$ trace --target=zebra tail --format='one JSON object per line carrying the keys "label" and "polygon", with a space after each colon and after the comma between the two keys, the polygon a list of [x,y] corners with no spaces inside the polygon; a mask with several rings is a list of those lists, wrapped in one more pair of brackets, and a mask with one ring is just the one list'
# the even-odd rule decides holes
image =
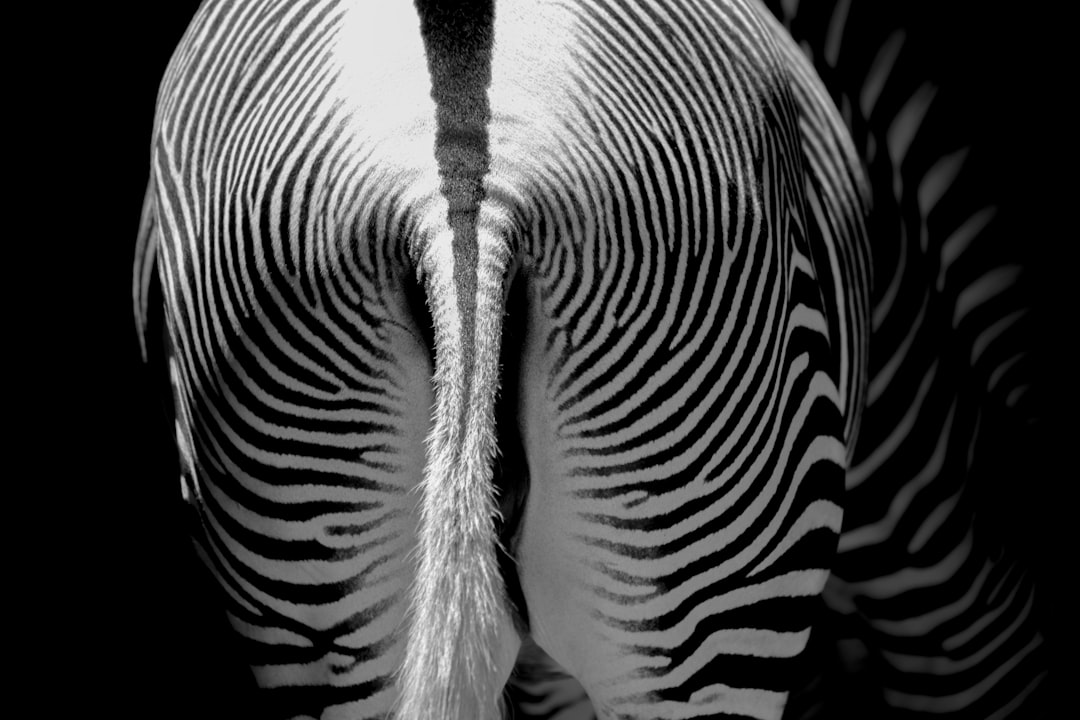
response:
{"label": "zebra tail", "polygon": [[[434,234],[420,254],[418,264],[435,328],[435,405],[420,496],[414,584],[406,624],[406,651],[399,677],[399,699],[395,717],[404,720],[486,720],[500,717],[500,697],[515,660],[519,642],[508,611],[496,553],[498,539],[495,522],[498,514],[493,481],[493,461],[496,450],[494,405],[498,386],[499,346],[505,302],[502,288],[510,254],[504,243],[492,234],[473,228],[473,253],[460,254],[460,231],[447,229]],[[474,281],[462,282],[465,264],[475,269]]]}

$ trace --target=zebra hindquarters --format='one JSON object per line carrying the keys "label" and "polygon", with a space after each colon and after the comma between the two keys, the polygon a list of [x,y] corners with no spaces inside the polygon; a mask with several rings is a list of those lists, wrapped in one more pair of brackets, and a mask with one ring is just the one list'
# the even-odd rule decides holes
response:
{"label": "zebra hindquarters", "polygon": [[[429,431],[429,409],[434,401],[429,360],[407,313],[390,305],[385,331],[335,344],[325,341],[342,327],[326,309],[306,308],[279,325],[283,308],[269,300],[221,342],[192,346],[203,329],[187,325],[182,291],[166,307],[172,328],[170,369],[174,390],[184,496],[199,519],[192,532],[198,553],[220,585],[225,609],[261,690],[261,705],[279,717],[349,717],[385,714],[397,697],[394,679],[404,657],[400,633],[414,569],[408,558],[414,549],[417,527],[414,491],[424,472],[423,443]],[[191,258],[191,277],[203,271],[205,259]],[[374,363],[394,358],[377,372]]]}
{"label": "zebra hindquarters", "polygon": [[[772,116],[744,132],[747,152],[760,151],[745,168],[710,168],[720,155],[691,156],[672,137],[664,146],[642,135],[625,138],[662,158],[647,169],[628,162],[614,181],[597,172],[571,219],[552,214],[530,224],[555,230],[523,275],[529,286],[528,339],[523,349],[519,415],[531,486],[514,550],[535,642],[584,685],[600,718],[667,718],[725,713],[779,719],[800,660],[837,541],[847,447],[836,319],[848,311],[821,288],[839,285],[826,261],[825,237],[807,199],[796,153],[777,149],[785,140]],[[558,207],[540,188],[536,214]]]}
{"label": "zebra hindquarters", "polygon": [[[574,85],[575,104],[550,121],[541,109],[527,121],[557,139],[503,163],[496,142],[492,167],[508,168],[500,181],[510,186],[523,165],[528,182],[512,188],[524,242],[520,281],[528,284],[528,338],[522,350],[518,417],[531,484],[522,522],[513,546],[533,637],[540,647],[583,684],[599,717],[658,718],[729,714],[778,719],[799,666],[837,542],[844,471],[861,391],[867,279],[859,172],[837,114],[814,80],[790,68],[795,47],[751,5],[706,11],[672,4],[670,32],[691,34],[675,53],[671,85],[639,106],[638,88],[656,80],[632,48],[659,38],[617,37],[619,24],[602,22],[560,77],[604,75],[604,85]],[[708,27],[709,40],[691,36],[694,27]]]}
{"label": "zebra hindquarters", "polygon": [[[538,644],[585,686],[600,717],[678,717],[692,707],[700,714],[734,712],[756,717],[779,717],[797,660],[808,638],[815,601],[824,584],[839,525],[844,453],[834,383],[814,360],[814,320],[791,301],[729,296],[719,291],[707,299],[713,310],[677,353],[660,341],[650,347],[646,328],[605,328],[595,340],[582,333],[583,346],[566,348],[576,334],[543,317],[552,311],[541,290],[534,295],[533,322],[523,364],[531,375],[522,390],[522,420],[531,489],[516,550],[532,633]],[[762,316],[738,327],[741,311],[722,312],[726,300],[759,307]],[[717,288],[754,289],[731,270]],[[551,351],[543,351],[543,338],[562,337]],[[640,325],[665,325],[643,312]]]}

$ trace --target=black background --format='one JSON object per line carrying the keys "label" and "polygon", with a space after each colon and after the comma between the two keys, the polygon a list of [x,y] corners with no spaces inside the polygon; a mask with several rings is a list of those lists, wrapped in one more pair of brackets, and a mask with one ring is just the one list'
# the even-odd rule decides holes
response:
{"label": "black background", "polygon": [[[185,541],[168,425],[155,383],[140,363],[131,310],[131,259],[148,169],[150,137],[157,83],[197,4],[172,0],[46,17],[38,23],[13,23],[10,33],[26,55],[12,70],[21,93],[8,102],[11,149],[26,165],[9,176],[9,213],[18,219],[7,242],[17,250],[7,268],[18,339],[8,352],[15,409],[10,415],[7,514],[14,575],[6,584],[17,611],[8,614],[21,643],[14,659],[25,675],[32,716],[52,717],[58,704],[116,718],[185,717],[248,717],[242,693],[226,692],[245,677],[232,661],[223,618],[208,610],[207,586]],[[972,136],[993,144],[998,153],[985,181],[1009,201],[1002,218],[1023,250],[1035,308],[1032,396],[1044,420],[1033,428],[1006,425],[987,441],[1000,452],[980,470],[992,492],[989,515],[1003,537],[1028,558],[1039,580],[1039,607],[1052,648],[1061,649],[1073,635],[1070,575],[1076,567],[1070,487],[1076,483],[1076,463],[1064,464],[1076,448],[1074,391],[1065,354],[1076,331],[1072,247],[1076,244],[1074,127],[1064,108],[1077,87],[1057,20],[1024,14],[1025,5],[996,9],[966,2],[910,2],[904,5],[925,31],[927,59],[943,69],[951,88],[972,110]],[[1051,689],[1064,687],[1059,672]]]}

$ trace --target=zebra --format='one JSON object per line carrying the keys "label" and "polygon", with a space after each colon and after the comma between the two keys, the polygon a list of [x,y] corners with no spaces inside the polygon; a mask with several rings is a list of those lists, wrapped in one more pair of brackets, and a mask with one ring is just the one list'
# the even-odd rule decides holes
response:
{"label": "zebra", "polygon": [[904,27],[871,27],[865,16],[854,18],[865,48],[840,45],[853,4],[838,1],[815,8],[827,21],[788,2],[773,8],[814,52],[815,65],[842,111],[872,181],[874,212],[870,220],[875,280],[871,337],[870,384],[862,419],[862,433],[846,478],[844,527],[825,600],[849,634],[859,638],[857,653],[881,689],[880,711],[986,718],[1019,712],[1047,675],[1047,660],[1035,607],[1033,581],[1020,559],[1008,553],[979,524],[978,487],[968,480],[985,418],[998,408],[1023,417],[1023,394],[1030,380],[1021,372],[1027,319],[1021,266],[992,243],[996,210],[984,197],[963,188],[972,147],[947,136],[937,88],[921,75]]}
{"label": "zebra", "polygon": [[[441,718],[494,716],[523,642],[540,647],[581,683],[600,717],[667,717],[723,713],[779,718],[830,570],[840,531],[845,470],[859,467],[858,439],[875,389],[868,348],[872,329],[870,187],[846,125],[804,54],[770,13],[754,3],[565,3],[385,4],[254,1],[204,3],[165,73],[156,113],[152,171],[139,235],[134,288],[138,326],[156,312],[165,317],[183,496],[199,514],[196,548],[223,590],[231,623],[249,644],[253,671],[281,716]],[[840,538],[837,595],[889,583],[851,571]],[[162,308],[148,301],[155,283],[162,289]]]}
{"label": "zebra", "polygon": [[[885,717],[928,714],[976,718],[1045,715],[1031,699],[1048,674],[1048,661],[1035,608],[1032,579],[1019,558],[1004,551],[993,534],[978,526],[978,489],[968,479],[983,425],[995,402],[1014,414],[1031,377],[1024,373],[1026,302],[1016,253],[997,258],[985,235],[994,233],[996,210],[979,191],[964,194],[965,166],[973,148],[949,143],[941,116],[934,117],[939,90],[925,75],[925,48],[881,8],[841,1],[832,3],[767,2],[808,55],[844,118],[870,176],[873,193],[870,233],[874,246],[875,287],[870,372],[877,385],[849,474],[843,535],[824,598],[827,602],[806,657],[817,664],[845,666],[839,676],[807,673],[814,685],[799,691],[785,709],[785,717]],[[582,688],[534,647],[516,695],[527,713],[566,720],[594,717]]]}

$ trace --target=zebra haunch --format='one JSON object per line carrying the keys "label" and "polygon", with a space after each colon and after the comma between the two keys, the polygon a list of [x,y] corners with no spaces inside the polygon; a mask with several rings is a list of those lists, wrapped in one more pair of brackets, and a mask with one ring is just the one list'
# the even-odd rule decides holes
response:
{"label": "zebra haunch", "polygon": [[[152,312],[165,316],[184,496],[200,517],[196,549],[221,585],[231,625],[244,637],[254,675],[282,717],[494,718],[523,642],[543,650],[582,685],[598,715],[605,718],[713,716],[780,717],[837,548],[845,476],[866,398],[870,307],[869,188],[847,129],[808,60],[769,12],[754,2],[415,2],[212,0],[203,4],[170,64],[159,97],[134,289],[140,328]],[[148,306],[153,283],[162,287],[163,307]]]}

